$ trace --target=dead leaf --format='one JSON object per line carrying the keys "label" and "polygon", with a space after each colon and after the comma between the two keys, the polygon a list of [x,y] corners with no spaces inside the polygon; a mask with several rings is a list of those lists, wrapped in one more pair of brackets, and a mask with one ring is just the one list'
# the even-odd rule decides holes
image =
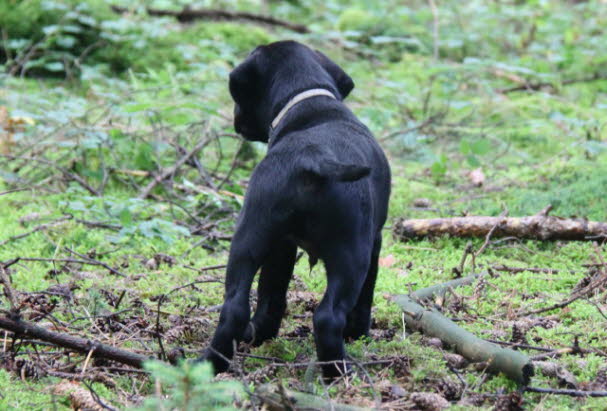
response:
{"label": "dead leaf", "polygon": [[478,168],[473,170],[468,173],[468,178],[472,184],[478,187],[482,186],[485,180],[485,176],[481,168]]}
{"label": "dead leaf", "polygon": [[379,266],[382,267],[386,268],[390,267],[394,265],[396,261],[395,257],[391,254],[388,255],[388,256],[381,258],[379,258]]}
{"label": "dead leaf", "polygon": [[23,117],[10,117],[8,110],[5,106],[0,106],[0,154],[9,155],[14,144],[13,134],[24,130],[24,126],[34,124],[34,122],[31,118]]}

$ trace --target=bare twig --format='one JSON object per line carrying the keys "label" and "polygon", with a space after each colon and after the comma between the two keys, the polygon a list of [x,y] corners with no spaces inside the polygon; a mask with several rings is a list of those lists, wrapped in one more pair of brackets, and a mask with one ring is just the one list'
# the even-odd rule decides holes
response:
{"label": "bare twig", "polygon": [[[283,27],[299,33],[308,33],[309,29],[305,26],[274,18],[270,16],[266,16],[245,12],[232,12],[224,10],[210,9],[197,9],[185,8],[180,11],[163,10],[151,8],[146,8],[147,13],[152,16],[170,16],[174,17],[179,21],[183,23],[188,23],[197,20],[236,20],[245,21],[273,26]],[[117,13],[127,13],[129,9],[117,6],[112,6],[112,10]]]}
{"label": "bare twig", "polygon": [[0,248],[10,242],[18,240],[26,237],[39,231],[42,231],[47,229],[64,223],[69,220],[73,218],[70,214],[69,216],[64,216],[50,222],[36,226],[35,228],[29,231],[10,237],[4,241],[0,242]]}
{"label": "bare twig", "polygon": [[64,249],[72,254],[77,256],[87,261],[89,263],[88,264],[101,266],[105,268],[113,274],[126,278],[127,276],[109,265],[98,260],[94,259],[82,254],[78,253],[71,249],[67,247],[64,247]]}
{"label": "bare twig", "polygon": [[[480,256],[484,251],[489,244],[492,236],[498,227],[502,224],[503,220],[497,220],[494,225],[489,231],[485,237],[484,243],[482,245],[479,250],[472,254],[472,268],[474,272],[476,269],[476,258]],[[504,210],[500,216],[504,218],[508,215],[508,210]]]}
{"label": "bare twig", "polygon": [[565,307],[581,298],[585,297],[593,291],[607,283],[607,273],[605,273],[595,280],[590,282],[587,286],[576,292],[570,297],[558,303],[556,303],[547,307],[541,308],[534,310],[527,311],[517,314],[520,316],[525,316],[537,314],[549,311],[556,309]]}
{"label": "bare twig", "polygon": [[0,158],[1,156],[10,160],[18,160],[16,159],[24,160],[30,162],[34,162],[49,166],[59,171],[66,177],[71,180],[75,181],[88,191],[95,196],[99,197],[100,193],[86,182],[83,178],[76,174],[72,173],[65,168],[51,161],[42,158],[36,157],[24,157],[8,155],[4,154],[0,154]]}
{"label": "bare twig", "polygon": [[15,309],[17,305],[16,299],[12,287],[6,268],[7,268],[4,263],[0,262],[0,282],[2,282],[7,297],[11,307],[11,309]]}
{"label": "bare twig", "polygon": [[193,156],[205,146],[210,141],[205,139],[199,142],[192,150],[182,157],[172,166],[163,171],[152,180],[140,193],[138,197],[141,199],[144,199],[148,197],[153,189],[161,182],[171,176]]}
{"label": "bare twig", "polygon": [[[537,82],[535,83],[525,82],[525,84],[509,88],[498,90],[498,93],[505,94],[518,91],[535,91],[540,90],[543,88],[547,88],[556,89],[557,87],[555,83],[545,82]],[[560,85],[569,85],[579,83],[591,82],[601,80],[607,79],[607,74],[597,72],[590,75],[592,76],[570,79],[566,79],[560,82]]]}
{"label": "bare twig", "polygon": [[607,391],[586,391],[571,389],[560,389],[548,388],[532,387],[528,386],[523,388],[525,391],[538,393],[549,394],[564,395],[576,397],[607,397]]}

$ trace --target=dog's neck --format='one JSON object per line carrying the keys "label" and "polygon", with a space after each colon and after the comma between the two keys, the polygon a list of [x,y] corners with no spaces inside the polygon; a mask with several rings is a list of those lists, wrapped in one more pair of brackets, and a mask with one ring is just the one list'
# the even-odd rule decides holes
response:
{"label": "dog's neck", "polygon": [[271,129],[276,129],[276,128],[280,122],[290,109],[298,103],[306,99],[318,96],[327,96],[334,99],[336,98],[333,93],[325,89],[319,88],[314,88],[299,93],[290,99],[284,107],[280,111],[273,120],[271,124]]}
{"label": "dog's neck", "polygon": [[271,123],[270,131],[274,130],[277,128],[281,121],[294,106],[303,101],[310,98],[320,96],[326,96],[331,98],[336,99],[335,95],[327,89],[319,88],[312,88],[299,93],[292,97],[282,108],[274,118]]}

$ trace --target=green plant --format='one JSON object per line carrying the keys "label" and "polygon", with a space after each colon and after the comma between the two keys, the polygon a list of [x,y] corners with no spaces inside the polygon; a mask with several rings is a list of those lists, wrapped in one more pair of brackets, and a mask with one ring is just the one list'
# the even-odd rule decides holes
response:
{"label": "green plant", "polygon": [[182,411],[191,410],[234,410],[233,401],[242,399],[244,395],[244,387],[237,381],[213,381],[214,375],[211,364],[206,362],[193,364],[188,362],[182,362],[177,368],[158,361],[150,361],[145,364],[145,369],[151,372],[153,378],[164,391],[164,395],[160,397],[154,397],[148,398],[140,410],[154,410],[173,409]]}

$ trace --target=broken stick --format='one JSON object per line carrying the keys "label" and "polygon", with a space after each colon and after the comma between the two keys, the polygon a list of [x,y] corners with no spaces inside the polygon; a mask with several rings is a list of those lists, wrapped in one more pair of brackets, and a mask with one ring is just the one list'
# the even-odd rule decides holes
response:
{"label": "broken stick", "polygon": [[457,352],[471,362],[487,362],[489,371],[497,373],[501,372],[520,384],[527,385],[534,373],[533,366],[529,358],[520,352],[505,348],[481,339],[460,327],[437,311],[432,309],[427,309],[418,304],[414,299],[428,299],[441,294],[446,290],[461,285],[468,284],[484,274],[476,274],[443,284],[419,290],[409,295],[399,295],[393,296],[392,300],[402,308],[404,320],[408,326],[429,336],[438,338],[445,343],[455,348]]}
{"label": "broken stick", "polygon": [[33,338],[48,342],[58,346],[70,349],[85,354],[92,352],[93,357],[106,359],[133,366],[133,367],[142,368],[144,362],[153,358],[144,355],[102,344],[98,342],[50,331],[44,328],[25,322],[18,318],[11,318],[0,315],[0,328],[11,331],[18,336]]}
{"label": "broken stick", "polygon": [[434,237],[448,234],[454,237],[485,237],[493,229],[492,237],[511,237],[540,240],[565,240],[586,241],[607,238],[607,223],[590,221],[583,219],[568,219],[540,214],[532,216],[522,217],[492,217],[480,216],[428,219],[404,219],[397,222],[394,226],[394,235],[401,240],[424,237]]}

